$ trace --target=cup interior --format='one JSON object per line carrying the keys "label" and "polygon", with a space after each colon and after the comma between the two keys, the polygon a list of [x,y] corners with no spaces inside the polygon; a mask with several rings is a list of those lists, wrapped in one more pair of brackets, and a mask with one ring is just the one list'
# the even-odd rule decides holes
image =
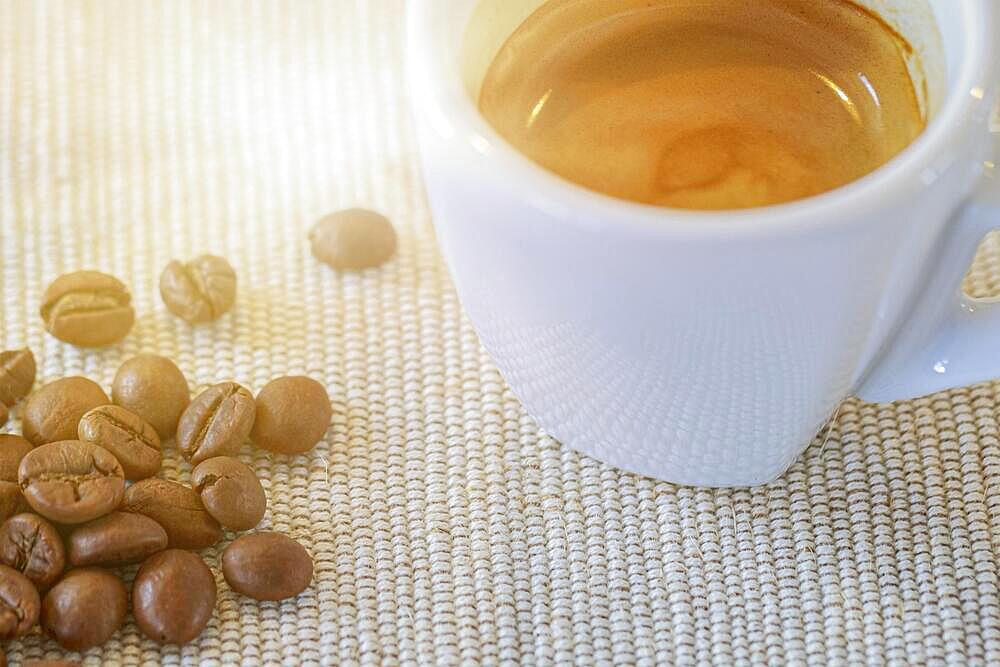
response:
{"label": "cup interior", "polygon": [[[965,49],[961,14],[954,0],[852,0],[857,4],[875,13],[906,39],[913,48],[913,54],[908,59],[910,74],[920,99],[922,110],[929,121],[937,115],[948,95],[948,83],[957,81]],[[478,0],[467,24],[461,50],[462,76],[466,93],[474,104],[478,100],[481,87],[490,66],[504,43],[529,16],[550,0]]]}

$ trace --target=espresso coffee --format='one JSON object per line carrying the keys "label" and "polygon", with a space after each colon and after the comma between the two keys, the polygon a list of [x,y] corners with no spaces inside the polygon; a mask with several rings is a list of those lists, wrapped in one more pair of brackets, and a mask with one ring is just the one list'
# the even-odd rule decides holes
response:
{"label": "espresso coffee", "polygon": [[924,130],[926,119],[908,64],[917,58],[907,41],[878,16],[847,0],[715,0],[706,3],[677,0],[551,0],[529,17],[502,47],[485,78],[480,95],[480,110],[503,137],[534,161],[567,179],[598,192],[643,203],[689,209],[734,209],[778,204],[829,191],[870,173],[899,153]]}

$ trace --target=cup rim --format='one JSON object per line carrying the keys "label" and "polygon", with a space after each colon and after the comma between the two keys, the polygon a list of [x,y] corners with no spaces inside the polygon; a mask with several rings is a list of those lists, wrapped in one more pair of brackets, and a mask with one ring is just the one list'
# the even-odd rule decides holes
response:
{"label": "cup rim", "polygon": [[[470,2],[466,12],[449,11],[451,23],[436,21],[435,6],[443,0],[410,0],[407,31],[411,94],[421,110],[435,119],[438,129],[453,138],[461,134],[466,150],[497,165],[511,189],[528,194],[535,206],[558,213],[569,222],[593,226],[596,219],[646,232],[703,236],[709,233],[726,235],[773,232],[812,231],[831,225],[842,227],[865,217],[876,205],[890,199],[912,196],[933,183],[940,173],[933,167],[949,146],[954,146],[968,123],[978,118],[976,111],[994,103],[996,82],[991,28],[997,24],[995,11],[986,0],[957,3],[967,47],[955,83],[950,82],[943,106],[922,134],[900,153],[871,173],[833,190],[794,201],[762,207],[726,210],[694,210],[664,207],[621,199],[583,187],[545,169],[515,149],[488,123],[466,91],[455,50],[460,49],[474,2]],[[587,210],[588,215],[571,215],[573,209]],[[983,117],[987,117],[992,108],[986,108]]]}

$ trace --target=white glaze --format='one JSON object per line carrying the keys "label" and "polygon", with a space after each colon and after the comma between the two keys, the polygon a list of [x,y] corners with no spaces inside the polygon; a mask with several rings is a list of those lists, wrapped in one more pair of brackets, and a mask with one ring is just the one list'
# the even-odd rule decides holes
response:
{"label": "white glaze", "polygon": [[[993,0],[931,0],[943,41],[948,94],[924,136],[897,158],[864,179],[824,195],[781,206],[726,213],[674,211],[615,200],[565,182],[517,154],[480,118],[471,95],[501,37],[519,24],[514,13],[529,11],[539,0],[496,1],[467,33],[478,0],[409,0],[409,60],[428,194],[442,246],[467,312],[511,387],[544,428],[569,446],[623,468],[677,483],[717,486],[757,485],[780,475],[802,451],[839,402],[853,392],[869,400],[896,400],[1000,376],[1000,306],[958,297],[960,281],[983,233],[1000,225],[1000,182],[989,165],[1000,157],[1000,138],[987,127],[1000,79],[1000,10]],[[922,21],[910,0],[870,0],[896,12],[893,21],[919,44]],[[479,42],[486,56],[470,57]]]}

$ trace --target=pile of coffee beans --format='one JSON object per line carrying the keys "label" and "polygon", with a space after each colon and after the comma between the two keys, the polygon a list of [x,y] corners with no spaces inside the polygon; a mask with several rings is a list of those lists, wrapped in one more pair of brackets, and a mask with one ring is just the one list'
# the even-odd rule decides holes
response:
{"label": "pile of coffee beans", "polygon": [[[191,400],[187,380],[173,361],[156,355],[140,355],[125,362],[115,376],[110,399],[98,384],[82,376],[58,379],[32,391],[37,366],[30,350],[0,352],[0,406],[20,412],[22,435],[0,434],[0,641],[28,634],[36,625],[63,648],[79,652],[106,642],[125,624],[130,603],[138,629],[159,643],[185,644],[198,637],[213,615],[217,597],[215,576],[196,551],[216,545],[228,531],[249,531],[261,523],[267,508],[266,493],[253,469],[234,457],[246,441],[272,452],[301,453],[310,450],[323,436],[333,416],[329,398],[322,384],[306,377],[282,377],[269,382],[256,396],[234,381],[212,385]],[[222,551],[222,575],[234,592],[259,600],[280,600],[300,594],[313,581],[313,561],[305,549],[291,537],[275,532],[252,532],[236,538]],[[116,323],[129,320],[120,310],[129,306],[116,284],[88,274],[53,292],[56,305],[47,312],[51,330],[92,342],[99,338],[76,320],[113,313]],[[197,298],[212,301],[184,312],[218,313],[228,307],[206,284],[226,285],[214,264],[208,269],[178,269],[197,276]],[[193,468],[190,485],[160,477],[163,447],[172,439]],[[130,593],[116,568],[141,562]]]}
{"label": "pile of coffee beans", "polygon": [[[247,440],[264,450],[284,454],[305,453],[317,444],[330,424],[332,410],[325,387],[309,377],[282,377],[269,382],[256,396],[236,382],[216,383],[192,399],[186,378],[173,361],[158,355],[139,355],[123,363],[113,381],[111,397],[93,380],[76,376],[55,380],[33,392],[37,365],[30,349],[0,351],[0,428],[17,405],[23,435],[0,434],[0,641],[23,636],[37,625],[63,648],[80,652],[109,640],[126,621],[130,595],[115,568],[141,563],[130,590],[134,621],[145,635],[161,643],[184,644],[198,637],[215,612],[217,592],[214,573],[195,551],[217,544],[225,531],[253,530],[265,516],[268,499],[254,470],[233,457]],[[137,319],[128,287],[115,277],[96,271],[78,271],[57,277],[44,292],[40,312],[46,331],[60,340],[81,347],[102,347],[122,341]],[[279,600],[299,595],[313,580],[313,561],[303,546],[281,533],[257,532],[237,537],[222,553],[222,575],[233,591],[258,600]],[[397,251],[397,234],[388,218],[366,209],[348,209],[321,218],[308,235],[314,257],[338,270],[362,270],[386,263]],[[168,311],[194,325],[215,320],[234,307],[238,276],[225,258],[204,254],[189,261],[171,261],[160,275],[159,292]],[[155,476],[161,471],[163,446],[172,439],[193,468],[191,486]],[[25,664],[71,665],[58,659]],[[0,667],[6,667],[6,655],[0,650]]]}

